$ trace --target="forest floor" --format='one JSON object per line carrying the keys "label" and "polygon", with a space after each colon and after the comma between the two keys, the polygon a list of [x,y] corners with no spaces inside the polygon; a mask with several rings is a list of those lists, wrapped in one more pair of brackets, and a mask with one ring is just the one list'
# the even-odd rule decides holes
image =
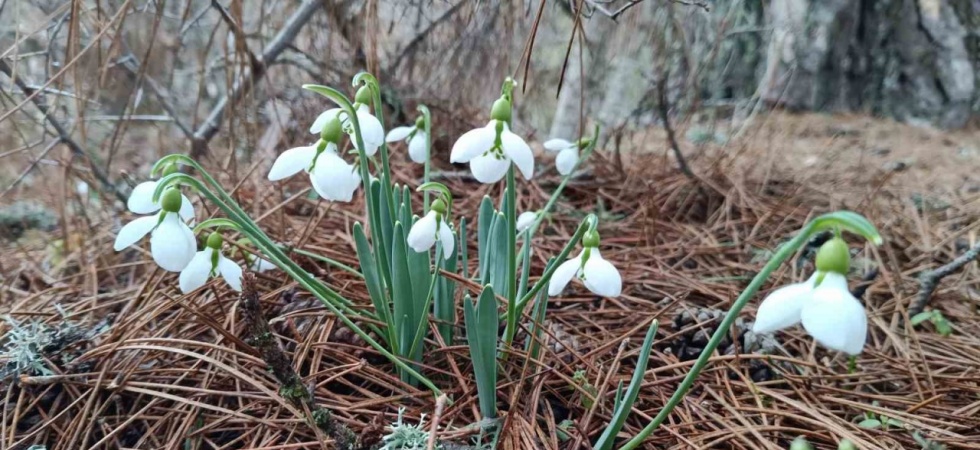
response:
{"label": "forest floor", "polygon": [[[498,382],[504,429],[500,449],[588,448],[609,420],[615,386],[630,379],[644,332],[654,318],[661,322],[642,391],[622,434],[630,437],[644,426],[676,388],[721,317],[775,248],[815,215],[838,208],[859,211],[877,225],[886,242],[878,248],[852,239],[856,251],[852,287],[868,285],[863,297],[869,316],[869,342],[850,372],[847,359],[815,345],[799,327],[763,340],[746,332],[765,291],[806,277],[812,266],[805,255],[778,270],[747,309],[686,399],[646,443],[647,448],[784,449],[795,436],[804,435],[819,449],[833,449],[845,437],[864,449],[940,448],[980,450],[980,267],[975,263],[943,281],[930,304],[949,320],[953,334],[942,337],[931,323],[908,327],[908,306],[918,289],[917,274],[947,262],[980,240],[980,134],[976,130],[949,132],[857,116],[774,113],[757,117],[749,127],[686,127],[678,136],[697,176],[693,180],[676,171],[660,128],[629,137],[647,151],[616,153],[601,147],[587,169],[571,183],[535,242],[532,274],[539,274],[547,258],[557,253],[585,212],[600,215],[603,255],[623,272],[624,294],[616,299],[596,298],[577,285],[549,304],[544,351],[537,362],[518,355],[502,365]],[[244,339],[239,297],[219,281],[191,295],[180,295],[174,275],[156,269],[145,250],[112,251],[113,232],[127,219],[96,196],[80,196],[72,189],[43,189],[43,182],[17,191],[20,201],[31,197],[57,211],[46,226],[5,242],[0,268],[0,314],[10,315],[0,332],[48,338],[35,353],[46,374],[0,372],[3,402],[0,448],[17,450],[41,443],[49,449],[313,449],[330,447],[278,393],[279,387],[254,349]],[[431,393],[401,383],[391,367],[285,275],[273,272],[257,275],[262,305],[279,341],[317,400],[367,443],[375,442],[403,407],[406,422],[415,423],[436,410]],[[350,228],[361,216],[363,204],[333,205],[248,180],[242,184],[226,175],[221,178],[272,237],[356,267]],[[444,344],[428,341],[424,372],[454,399],[439,419],[439,439],[468,444],[479,412],[464,340]],[[358,304],[370,305],[362,279],[300,255],[296,258],[308,270]],[[539,154],[540,176],[523,185],[518,211],[541,208],[558,180],[548,155]],[[456,212],[472,212],[483,195],[499,196],[498,188],[449,176],[444,180],[459,197]],[[395,174],[399,181],[415,185],[422,170],[406,164]],[[296,193],[308,182],[297,179],[287,185]],[[435,158],[444,161],[449,149],[440,147]],[[17,345],[5,341],[7,357]]]}

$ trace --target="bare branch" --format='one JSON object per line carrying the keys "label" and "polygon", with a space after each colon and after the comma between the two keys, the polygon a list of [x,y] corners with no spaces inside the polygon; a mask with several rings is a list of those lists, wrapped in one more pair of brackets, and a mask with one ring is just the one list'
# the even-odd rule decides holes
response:
{"label": "bare branch", "polygon": [[10,78],[19,89],[29,98],[31,102],[43,115],[45,119],[55,131],[58,136],[59,141],[68,146],[72,153],[88,162],[91,172],[102,185],[105,190],[114,194],[116,198],[125,203],[127,199],[127,195],[120,191],[111,181],[105,172],[95,162],[91,156],[82,146],[72,139],[68,131],[50,112],[48,108],[44,103],[42,97],[36,94],[35,90],[27,86],[21,78],[14,76],[12,68],[4,60],[0,59],[0,71]]}
{"label": "bare branch", "polygon": [[672,150],[675,155],[680,171],[689,178],[694,178],[694,174],[689,167],[676,139],[675,133],[671,125],[669,114],[669,102],[667,94],[667,86],[669,78],[669,68],[665,65],[663,78],[658,83],[658,112],[667,134],[667,138]]}
{"label": "bare branch", "polygon": [[205,122],[193,133],[190,157],[198,159],[207,152],[209,143],[220,129],[226,110],[235,105],[250,92],[255,83],[265,75],[268,68],[296,37],[305,24],[309,22],[313,15],[323,4],[323,0],[305,0],[277,34],[259,57],[252,64],[251,71],[243,74],[234,84],[230,95],[224,97],[216,103]]}
{"label": "bare branch", "polygon": [[923,273],[920,277],[920,289],[915,299],[911,304],[909,308],[909,315],[913,316],[922,312],[928,304],[932,295],[938,287],[939,282],[944,278],[954,273],[969,263],[976,260],[980,257],[980,241],[975,246],[949,263],[934,270]]}

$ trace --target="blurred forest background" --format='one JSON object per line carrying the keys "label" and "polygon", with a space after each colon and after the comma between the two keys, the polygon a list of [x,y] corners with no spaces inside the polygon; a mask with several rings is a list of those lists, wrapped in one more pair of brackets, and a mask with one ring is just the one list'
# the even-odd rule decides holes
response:
{"label": "blurred forest background", "polygon": [[[383,81],[390,125],[413,120],[416,103],[424,102],[434,110],[438,148],[445,148],[460,131],[478,122],[505,76],[512,75],[523,84],[517,99],[518,127],[533,139],[577,136],[584,117],[603,126],[603,146],[617,151],[679,149],[698,159],[708,143],[723,147],[769,110],[859,112],[935,128],[968,129],[980,109],[980,2],[975,0],[761,1],[584,0],[525,2],[386,0],[349,1],[61,0],[0,0],[0,106],[0,202],[7,203],[32,189],[70,191],[98,185],[98,192],[122,198],[159,155],[186,151],[235,171],[238,164],[269,161],[286,146],[307,141],[306,125],[327,104],[297,87],[307,82],[346,87],[353,74],[368,69]],[[674,123],[668,140],[650,138],[647,132]],[[954,146],[954,151],[971,158],[977,149]]]}

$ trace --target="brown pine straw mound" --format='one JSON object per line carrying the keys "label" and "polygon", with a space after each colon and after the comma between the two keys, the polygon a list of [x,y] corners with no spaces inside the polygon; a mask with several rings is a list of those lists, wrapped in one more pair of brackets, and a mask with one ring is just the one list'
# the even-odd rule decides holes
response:
{"label": "brown pine straw mound", "polygon": [[[644,333],[654,318],[661,323],[641,394],[621,436],[634,436],[658,411],[694,362],[683,354],[718,323],[714,310],[726,311],[771,252],[811,218],[834,207],[858,210],[879,226],[886,244],[875,249],[852,237],[858,281],[866,268],[881,269],[864,297],[869,315],[869,343],[850,374],[847,359],[817,346],[799,327],[779,334],[770,355],[732,345],[714,357],[686,398],[644,448],[784,449],[795,436],[804,435],[818,448],[833,448],[845,437],[864,449],[918,448],[912,432],[949,448],[980,448],[980,327],[970,289],[977,286],[975,268],[944,281],[932,304],[949,318],[955,333],[942,338],[929,323],[908,330],[906,308],[916,291],[916,274],[951,258],[978,227],[977,198],[939,209],[916,204],[887,185],[862,186],[858,180],[832,197],[828,186],[805,188],[780,178],[721,175],[724,164],[699,166],[700,181],[687,180],[660,156],[626,157],[625,174],[601,156],[593,159],[592,168],[571,183],[550,222],[538,235],[533,256],[533,276],[539,275],[547,258],[557,253],[585,212],[599,213],[604,257],[619,266],[625,281],[622,298],[595,298],[577,284],[550,303],[545,346],[539,362],[515,353],[500,371],[498,399],[505,420],[500,449],[587,448],[608,423],[617,383],[629,381]],[[118,220],[104,215],[59,263],[47,269],[44,249],[15,246],[5,253],[2,311],[22,324],[37,319],[57,327],[63,320],[54,306],[59,304],[78,328],[43,354],[51,376],[4,374],[0,449],[21,449],[43,443],[50,449],[308,449],[331,448],[278,393],[279,386],[244,338],[237,296],[219,279],[193,295],[180,295],[175,275],[156,270],[146,250],[111,251]],[[318,400],[366,442],[375,442],[402,406],[409,424],[436,410],[431,393],[402,384],[388,364],[279,271],[257,275],[262,305],[279,341]],[[362,204],[341,205],[307,200],[302,176],[283,188],[263,181],[264,165],[243,181],[222,178],[274,238],[356,267],[350,228],[361,217]],[[443,345],[428,341],[424,372],[454,399],[439,419],[439,440],[468,444],[477,430],[466,427],[477,420],[477,399],[465,340]],[[462,168],[447,168],[443,179],[459,197],[453,211],[471,219],[483,194],[499,196],[499,189],[468,181]],[[303,266],[359,305],[370,306],[364,284],[351,274],[297,255]],[[551,167],[520,193],[520,211],[542,207],[557,180]],[[747,328],[763,295],[774,286],[802,279],[813,267],[805,261],[797,270],[785,263],[742,315]],[[867,412],[886,416],[902,423],[885,430],[858,427]],[[399,180],[415,184],[421,169],[400,164]],[[591,388],[574,378],[580,370]]]}

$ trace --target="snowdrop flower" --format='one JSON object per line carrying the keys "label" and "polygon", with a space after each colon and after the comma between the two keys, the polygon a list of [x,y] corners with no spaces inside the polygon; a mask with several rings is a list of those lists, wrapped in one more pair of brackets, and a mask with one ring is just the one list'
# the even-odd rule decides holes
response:
{"label": "snowdrop flower", "polygon": [[562,139],[550,139],[543,144],[546,150],[557,153],[555,164],[558,171],[561,175],[567,175],[571,173],[575,165],[579,159],[579,149],[588,145],[588,140],[584,139],[578,142],[572,142]]}
{"label": "snowdrop flower", "polygon": [[534,222],[537,218],[539,212],[533,211],[527,211],[520,214],[517,219],[516,224],[517,233],[521,233],[528,229]]}
{"label": "snowdrop flower", "polygon": [[212,275],[220,274],[232,289],[240,292],[242,288],[242,270],[240,266],[223,255],[220,251],[223,244],[222,236],[216,232],[212,232],[208,237],[204,250],[197,252],[187,266],[180,272],[179,281],[179,286],[182,292],[186,294],[203,286]]}
{"label": "snowdrop flower", "polygon": [[436,199],[432,204],[429,212],[412,226],[407,237],[407,244],[416,252],[427,252],[438,240],[442,245],[442,254],[445,260],[452,256],[454,249],[454,236],[446,219],[446,206],[442,199]]}
{"label": "snowdrop flower", "polygon": [[270,271],[280,269],[274,263],[258,256],[251,255],[246,257],[250,260],[249,269],[258,273],[262,273]]}
{"label": "snowdrop flower", "polygon": [[334,201],[350,202],[361,180],[356,168],[342,159],[337,152],[337,143],[340,139],[341,129],[340,121],[335,117],[322,126],[321,138],[317,145],[293,148],[282,153],[275,162],[268,175],[269,181],[276,181],[284,179],[304,170],[309,173],[312,186],[317,193],[323,198]]}
{"label": "snowdrop flower", "polygon": [[165,270],[173,272],[178,272],[184,269],[192,259],[197,249],[197,244],[193,233],[180,216],[179,212],[186,201],[177,188],[168,188],[163,194],[160,201],[161,211],[157,214],[140,218],[129,223],[120,229],[114,244],[114,250],[120,251],[136,243],[150,233],[150,243],[151,255],[156,264]]}
{"label": "snowdrop flower", "polygon": [[[132,212],[138,214],[151,214],[161,210],[161,206],[162,196],[160,201],[154,202],[153,195],[158,185],[158,181],[145,181],[135,186],[130,196],[127,200],[127,208]],[[178,214],[185,221],[192,221],[194,218],[194,211],[192,202],[185,196],[181,195],[181,208]],[[163,170],[162,177],[176,172],[177,168],[175,164],[171,164]]]}
{"label": "snowdrop flower", "polygon": [[574,276],[579,278],[588,289],[597,295],[609,297],[616,297],[621,294],[622,280],[619,271],[609,262],[603,259],[597,247],[600,241],[598,233],[594,231],[588,231],[582,240],[584,249],[579,255],[562,263],[554,272],[549,284],[548,293],[551,296],[559,295],[565,288]]}
{"label": "snowdrop flower", "polygon": [[[365,152],[367,156],[374,156],[378,149],[385,141],[385,133],[381,123],[370,111],[371,96],[370,89],[366,85],[356,92],[354,106],[363,141],[365,145]],[[342,108],[332,108],[320,114],[310,128],[311,134],[321,134],[323,129],[332,119],[339,119],[343,129],[350,137],[356,148],[357,141],[354,135],[353,125]]]}
{"label": "snowdrop flower", "polygon": [[834,238],[824,244],[818,252],[816,260],[817,271],[807,281],[782,287],[769,294],[760,305],[753,328],[754,333],[769,333],[801,323],[806,331],[819,343],[828,348],[854,355],[860,354],[864,346],[867,334],[867,317],[863,306],[849,291],[845,274],[849,271],[850,257],[846,243],[841,238]]}
{"label": "snowdrop flower", "polygon": [[482,183],[494,183],[502,179],[513,162],[520,171],[525,179],[531,179],[534,171],[533,153],[528,145],[522,138],[510,131],[509,124],[511,117],[511,104],[508,96],[503,96],[494,102],[491,114],[491,120],[487,126],[466,132],[456,141],[451,151],[450,162],[457,163],[468,163],[475,178]]}
{"label": "snowdrop flower", "polygon": [[413,162],[423,164],[428,158],[428,137],[425,131],[424,117],[421,116],[416,119],[414,126],[403,126],[392,129],[386,136],[386,142],[406,141],[408,144],[408,152],[410,157]]}

